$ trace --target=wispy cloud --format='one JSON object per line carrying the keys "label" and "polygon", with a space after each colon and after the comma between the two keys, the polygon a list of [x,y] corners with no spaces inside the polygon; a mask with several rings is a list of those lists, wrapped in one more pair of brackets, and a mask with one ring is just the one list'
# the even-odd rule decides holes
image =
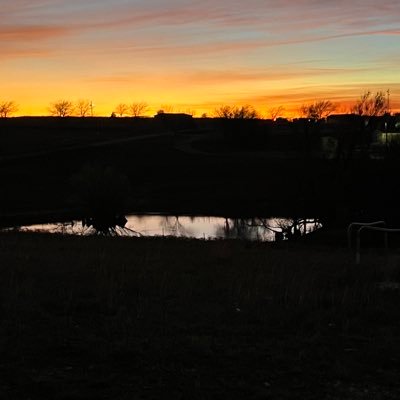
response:
{"label": "wispy cloud", "polygon": [[23,42],[24,43],[34,41],[49,39],[54,39],[72,32],[70,28],[60,26],[38,25],[18,25],[10,26],[4,25],[6,26],[0,26],[0,41],[4,41],[8,44],[10,44],[6,42],[12,42],[15,44]]}
{"label": "wispy cloud", "polygon": [[[399,35],[400,9],[397,2],[385,0],[378,7],[370,0],[357,0],[350,3],[340,0],[334,2],[297,0],[269,1],[250,0],[245,3],[235,0],[217,2],[205,0],[201,2],[170,0],[167,8],[161,0],[130,2],[122,0],[104,1],[98,0],[88,3],[72,0],[67,3],[57,0],[39,0],[34,2],[23,0],[15,0],[6,4],[0,15],[7,13],[8,25],[0,27],[0,40],[6,40],[10,46],[26,41],[36,41],[51,40],[55,49],[65,44],[63,38],[67,35],[74,35],[78,38],[70,46],[80,52],[83,48],[105,53],[112,53],[132,50],[144,53],[161,54],[168,52],[184,56],[192,51],[193,55],[220,52],[238,52],[261,48],[267,48],[319,42],[361,36]],[[44,21],[52,21],[52,25],[43,24]]]}
{"label": "wispy cloud", "polygon": [[[44,86],[51,75],[63,76],[98,89],[118,90],[148,87],[149,92],[155,93],[157,89],[177,92],[182,87],[188,95],[200,97],[196,104],[211,104],[212,96],[244,102],[261,101],[260,96],[268,91],[270,100],[278,102],[289,96],[293,104],[313,98],[330,96],[334,99],[350,97],[365,83],[375,82],[377,87],[395,79],[400,50],[400,9],[398,0],[338,0],[233,0],[167,0],[94,0],[86,3],[81,0],[14,0],[5,2],[0,9],[0,34],[2,67],[14,71],[23,71],[34,61],[35,80],[43,80]],[[400,88],[392,84],[394,101]],[[26,77],[20,72],[18,78],[22,83]],[[0,76],[0,83],[4,85],[10,83]]]}
{"label": "wispy cloud", "polygon": [[[257,105],[280,104],[285,104],[293,110],[298,109],[301,105],[313,102],[317,100],[321,100],[328,99],[338,104],[353,104],[367,89],[373,92],[386,91],[389,87],[392,93],[400,93],[400,82],[388,82],[382,83],[376,83],[342,84],[322,85],[313,87],[312,92],[308,86],[287,88],[280,92],[276,92],[259,95],[252,95],[237,97],[234,101],[239,104],[253,104]],[[400,96],[396,95],[391,105],[395,109],[400,106]]]}
{"label": "wispy cloud", "polygon": [[22,49],[16,48],[4,48],[0,53],[0,60],[11,60],[17,58],[23,59],[38,58],[42,58],[50,56],[52,53],[51,51],[43,49],[32,49],[26,48]]}
{"label": "wispy cloud", "polygon": [[354,35],[377,34],[398,34],[399,26],[400,9],[397,2],[385,0],[378,5],[368,0],[347,2],[341,1],[330,2],[324,1],[267,1],[250,0],[245,3],[235,0],[215,2],[205,0],[201,2],[169,0],[167,8],[162,1],[139,1],[134,3],[118,0],[106,2],[97,0],[88,4],[72,0],[67,3],[58,1],[38,1],[33,3],[28,1],[19,0],[5,6],[10,23],[21,21],[41,21],[50,16],[63,30],[67,26],[73,27],[76,32],[88,30],[98,31],[105,30],[131,32],[146,28],[141,34],[155,35],[164,29],[182,30],[187,29],[185,38],[202,34],[206,37],[208,32],[219,37],[228,36],[238,29],[245,37],[247,33],[267,35],[266,39],[271,39],[272,44],[296,43],[300,41],[323,40]]}
{"label": "wispy cloud", "polygon": [[234,84],[240,81],[262,81],[266,82],[275,81],[288,81],[293,79],[297,80],[308,77],[326,76],[335,77],[370,71],[366,68],[323,68],[301,67],[290,67],[283,65],[269,68],[254,70],[239,70],[225,71],[221,70],[209,71],[205,70],[183,74],[183,78],[199,85],[208,84],[216,84],[227,83]]}

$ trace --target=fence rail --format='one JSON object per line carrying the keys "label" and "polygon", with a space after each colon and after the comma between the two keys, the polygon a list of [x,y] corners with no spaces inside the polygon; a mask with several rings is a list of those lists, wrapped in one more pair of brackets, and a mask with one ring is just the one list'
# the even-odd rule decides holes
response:
{"label": "fence rail", "polygon": [[400,233],[400,229],[380,227],[376,225],[382,225],[386,226],[386,223],[383,221],[376,221],[371,223],[361,223],[355,222],[350,224],[347,230],[348,240],[348,246],[351,250],[352,245],[351,236],[352,229],[355,227],[358,227],[357,231],[356,242],[356,264],[360,264],[361,259],[361,255],[360,251],[361,247],[361,232],[366,230],[370,230],[384,233],[384,243],[385,255],[387,258],[388,252],[388,233]]}
{"label": "fence rail", "polygon": [[367,223],[361,222],[354,222],[350,223],[347,230],[347,234],[348,248],[351,249],[352,245],[352,229],[355,227],[363,227],[383,225],[386,226],[386,222],[384,221],[376,221],[374,222]]}

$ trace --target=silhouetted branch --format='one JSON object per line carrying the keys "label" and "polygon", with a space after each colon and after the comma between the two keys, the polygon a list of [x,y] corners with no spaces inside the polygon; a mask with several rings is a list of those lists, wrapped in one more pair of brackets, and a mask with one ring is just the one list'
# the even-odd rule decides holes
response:
{"label": "silhouetted branch", "polygon": [[220,118],[235,119],[254,119],[259,118],[259,114],[251,105],[245,105],[240,107],[236,106],[222,106],[216,109],[214,113],[216,117]]}
{"label": "silhouetted branch", "polygon": [[317,120],[324,118],[326,118],[336,109],[336,105],[331,102],[332,101],[326,100],[321,100],[323,101],[318,101],[312,104],[307,105],[303,105],[300,110],[301,113],[304,117]]}
{"label": "silhouetted branch", "polygon": [[0,117],[3,118],[8,118],[11,114],[15,113],[18,109],[18,108],[17,104],[13,101],[2,101],[4,102],[0,102]]}
{"label": "silhouetted branch", "polygon": [[54,116],[61,117],[65,117],[69,116],[73,113],[74,107],[72,102],[65,100],[60,100],[51,104],[49,108],[50,113]]}

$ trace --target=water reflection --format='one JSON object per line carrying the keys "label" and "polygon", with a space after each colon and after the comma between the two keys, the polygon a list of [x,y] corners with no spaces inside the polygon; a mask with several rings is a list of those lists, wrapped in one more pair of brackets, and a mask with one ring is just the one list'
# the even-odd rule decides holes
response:
{"label": "water reflection", "polygon": [[288,240],[297,238],[320,228],[321,226],[320,222],[316,219],[302,219],[280,218],[251,218],[245,219],[241,218],[237,219],[231,219],[225,218],[224,226],[219,228],[220,236],[227,238],[238,238],[250,240],[273,241]]}
{"label": "water reflection", "polygon": [[[130,215],[119,224],[114,225],[111,231],[107,231],[107,234],[122,236],[165,236],[184,237],[202,239],[214,239],[221,238],[269,241],[290,240],[304,235],[320,228],[322,224],[316,219],[284,218],[237,218],[178,216],[152,215]],[[64,223],[35,225],[20,227],[21,231],[38,231],[54,233],[82,235],[89,235],[102,233],[105,229],[98,230],[87,220]]]}
{"label": "water reflection", "polygon": [[81,223],[83,228],[93,229],[95,233],[102,235],[108,235],[113,236],[118,235],[120,230],[129,229],[126,226],[127,220],[125,216],[121,215],[108,214],[104,214],[99,216],[87,218],[84,218]]}

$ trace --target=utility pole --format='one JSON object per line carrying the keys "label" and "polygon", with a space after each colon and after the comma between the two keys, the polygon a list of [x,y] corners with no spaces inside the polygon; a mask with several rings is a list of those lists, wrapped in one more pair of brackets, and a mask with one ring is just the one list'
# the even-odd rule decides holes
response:
{"label": "utility pole", "polygon": [[93,118],[93,103],[91,100],[90,105],[91,115]]}
{"label": "utility pole", "polygon": [[390,116],[390,89],[388,89],[387,92],[387,112]]}

